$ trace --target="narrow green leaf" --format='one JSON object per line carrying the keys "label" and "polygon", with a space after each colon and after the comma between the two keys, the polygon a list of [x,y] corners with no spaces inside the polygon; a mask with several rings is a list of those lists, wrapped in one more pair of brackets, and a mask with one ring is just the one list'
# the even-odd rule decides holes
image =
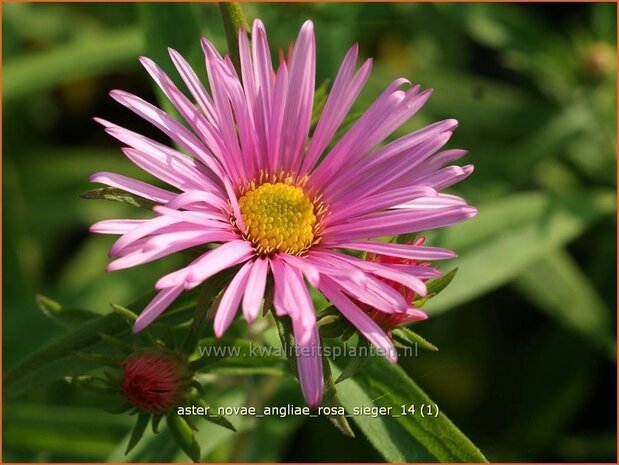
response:
{"label": "narrow green leaf", "polygon": [[279,376],[283,375],[286,361],[285,359],[268,353],[268,347],[251,340],[226,338],[204,338],[199,341],[199,357],[191,362],[191,369],[199,371],[207,371],[211,373],[234,375],[265,374]]}
{"label": "narrow green leaf", "polygon": [[[290,318],[281,318],[273,315],[278,331],[278,333],[284,354],[288,354],[292,353],[291,348],[293,348],[295,343],[293,336],[292,324]],[[295,357],[288,357],[288,362],[292,373],[296,376],[297,374],[297,363]]]}
{"label": "narrow green leaf", "polygon": [[112,386],[110,384],[107,380],[93,376],[88,376],[85,375],[81,376],[69,376],[64,379],[69,384],[81,388],[95,392],[105,394],[117,394],[119,391],[118,387]]}
{"label": "narrow green leaf", "polygon": [[39,307],[44,314],[51,319],[64,327],[71,328],[78,326],[84,323],[100,317],[100,315],[89,311],[77,309],[69,309],[64,307],[57,302],[47,297],[41,295],[37,295],[36,300]]}
{"label": "narrow green leaf", "polygon": [[[322,405],[325,406],[338,408],[342,406],[336,388],[333,378],[331,367],[328,357],[322,357],[324,380],[324,391]],[[346,436],[355,438],[355,434],[350,426],[346,417],[341,415],[330,415],[329,418],[333,424],[340,432]]]}
{"label": "narrow green leaf", "polygon": [[437,295],[445,289],[451,282],[455,276],[459,268],[455,268],[449,272],[438,278],[429,280],[426,284],[427,290],[427,295],[419,299],[414,302],[415,306],[420,307],[426,303],[429,300]]}
{"label": "narrow green leaf", "polygon": [[607,192],[581,192],[558,196],[540,193],[517,194],[486,205],[479,205],[479,216],[465,223],[445,229],[433,244],[444,246],[457,251],[461,256],[451,262],[461,270],[458,277],[453,281],[448,290],[433,298],[426,308],[431,316],[459,305],[512,280],[550,251],[558,249],[578,236],[594,221],[603,215],[615,213],[615,193]]}
{"label": "narrow green leaf", "polygon": [[112,71],[116,71],[123,65],[133,62],[140,53],[143,47],[142,37],[137,29],[130,29],[116,30],[110,29],[103,33],[88,35],[65,45],[59,46],[48,51],[17,57],[8,61],[5,65],[3,71],[3,98],[5,103],[28,96],[35,92],[48,89],[65,82],[97,75]]}
{"label": "narrow green leaf", "polygon": [[155,435],[159,433],[159,427],[160,423],[164,416],[159,414],[154,414],[152,417],[152,423],[151,421],[152,427],[152,431]]}
{"label": "narrow green leaf", "polygon": [[193,399],[194,404],[203,408],[208,409],[209,414],[202,416],[205,420],[223,427],[232,431],[236,433],[236,428],[232,425],[228,419],[223,416],[217,414],[211,413],[217,411],[211,405],[198,396],[195,396]]}
{"label": "narrow green leaf", "polygon": [[134,448],[142,437],[145,431],[147,426],[150,419],[150,413],[139,413],[136,423],[134,427],[126,449],[125,454],[126,455]]}
{"label": "narrow green leaf", "polygon": [[[360,369],[362,369],[366,362],[368,357],[368,350],[370,346],[369,341],[364,337],[360,337],[357,347],[358,355],[352,358],[344,368],[338,377],[335,381],[335,385],[349,378],[354,376]],[[365,351],[361,350],[359,349],[364,349]]]}
{"label": "narrow green leaf", "polygon": [[132,404],[125,400],[125,401],[114,407],[105,408],[104,410],[109,413],[114,414],[121,414],[125,413],[134,407]]}
{"label": "narrow green leaf", "polygon": [[200,447],[195,439],[193,430],[184,418],[179,416],[174,411],[166,416],[167,424],[168,428],[172,435],[172,436],[182,450],[195,462],[200,462],[201,454]]}
{"label": "narrow green leaf", "polygon": [[115,313],[119,314],[122,317],[130,324],[132,325],[136,320],[137,319],[137,315],[133,312],[127,308],[117,304],[111,304],[111,307]]}
{"label": "narrow green leaf", "polygon": [[229,282],[232,275],[232,270],[226,270],[220,273],[200,286],[200,293],[194,314],[191,327],[184,344],[184,349],[186,353],[190,354],[194,351],[204,329],[206,320],[208,316],[210,307],[215,299],[221,292],[224,286]]}
{"label": "narrow green leaf", "polygon": [[[486,462],[485,458],[479,450],[441,411],[437,417],[421,416],[419,412],[422,405],[434,405],[433,401],[411,380],[399,366],[392,364],[382,357],[370,358],[364,370],[360,371],[354,379],[350,379],[338,385],[338,392],[343,403],[349,413],[356,407],[392,407],[391,414],[378,416],[358,415],[352,417],[377,450],[389,461],[400,462],[418,462],[438,460],[444,462]],[[412,405],[416,406],[416,414],[402,415],[402,406],[408,407]]]}
{"label": "narrow green leaf", "polygon": [[616,342],[613,334],[614,326],[611,320],[611,313],[587,277],[568,253],[561,249],[547,255],[524,272],[514,281],[514,286],[527,298],[540,309],[563,325],[587,339],[593,346],[600,349],[611,358],[616,358]]}
{"label": "narrow green leaf", "polygon": [[121,359],[102,354],[95,353],[79,352],[80,351],[73,353],[78,357],[84,360],[90,361],[98,365],[103,365],[116,368],[120,366]]}
{"label": "narrow green leaf", "polygon": [[420,347],[426,350],[434,351],[438,351],[439,349],[420,335],[415,332],[404,326],[400,326],[392,331],[393,336],[398,340],[405,343],[405,345],[417,344]]}
{"label": "narrow green leaf", "polygon": [[136,351],[138,348],[136,345],[125,341],[119,338],[103,333],[99,333],[99,337],[107,344],[117,349],[122,352],[126,355],[129,355]]}

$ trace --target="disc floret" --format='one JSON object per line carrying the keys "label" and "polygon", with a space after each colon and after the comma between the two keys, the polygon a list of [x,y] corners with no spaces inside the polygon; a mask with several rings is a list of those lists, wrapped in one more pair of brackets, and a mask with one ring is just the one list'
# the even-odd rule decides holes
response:
{"label": "disc floret", "polygon": [[265,255],[278,251],[299,255],[306,251],[316,240],[318,219],[314,201],[307,195],[302,186],[284,182],[266,182],[257,186],[251,185],[239,199],[239,207],[246,229],[245,236],[255,247],[259,254]]}

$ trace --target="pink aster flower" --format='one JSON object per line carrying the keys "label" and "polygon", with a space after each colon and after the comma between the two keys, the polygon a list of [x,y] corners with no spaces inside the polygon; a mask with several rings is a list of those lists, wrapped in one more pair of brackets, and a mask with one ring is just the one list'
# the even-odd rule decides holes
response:
{"label": "pink aster flower", "polygon": [[289,56],[274,71],[264,26],[258,19],[253,24],[251,45],[244,30],[239,33],[240,77],[228,56],[222,57],[208,40],[202,39],[210,94],[178,51],[168,51],[192,98],[186,96],[152,60],[140,58],[143,65],[184,119],[184,125],[141,98],[115,89],[110,96],[155,126],[176,143],[185,153],[104,120],[98,120],[108,133],[125,144],[123,151],[132,162],[171,187],[164,189],[117,174],[99,172],[89,180],[119,188],[157,203],[152,220],[127,219],[102,221],[91,227],[94,232],[121,235],[111,248],[109,271],[140,265],[184,249],[204,244],[217,245],[184,267],[160,278],[155,287],[160,291],[136,320],[134,331],[139,331],[158,317],[184,291],[195,288],[220,271],[232,267],[240,267],[222,295],[214,320],[215,335],[220,337],[230,325],[240,307],[249,324],[258,316],[269,273],[274,281],[274,309],[278,317],[290,316],[298,354],[299,380],[307,403],[313,407],[321,403],[323,380],[316,315],[306,282],[321,292],[368,340],[395,362],[397,355],[389,337],[356,302],[361,302],[389,315],[417,313],[403,295],[383,280],[395,281],[421,296],[427,294],[424,280],[441,274],[427,267],[365,261],[345,251],[358,251],[422,261],[454,258],[454,252],[433,247],[387,243],[372,239],[438,228],[474,217],[476,211],[461,198],[438,192],[468,176],[474,167],[450,165],[466,153],[462,150],[442,150],[458,123],[452,119],[437,122],[384,145],[380,143],[417,112],[432,93],[401,78],[394,81],[343,136],[330,147],[336,133],[369,77],[372,61],[367,59],[357,70],[358,46],[353,46],[345,56],[315,129],[310,134],[315,82],[315,42],[312,21],[305,22]]}

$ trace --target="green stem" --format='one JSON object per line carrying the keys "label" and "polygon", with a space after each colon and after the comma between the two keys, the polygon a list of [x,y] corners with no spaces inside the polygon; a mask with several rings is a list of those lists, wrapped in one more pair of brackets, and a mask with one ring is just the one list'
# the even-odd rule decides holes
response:
{"label": "green stem", "polygon": [[238,34],[241,27],[248,31],[249,27],[240,6],[237,2],[219,2],[220,11],[222,16],[225,30],[230,58],[234,64],[239,76],[241,71],[240,62],[238,40]]}

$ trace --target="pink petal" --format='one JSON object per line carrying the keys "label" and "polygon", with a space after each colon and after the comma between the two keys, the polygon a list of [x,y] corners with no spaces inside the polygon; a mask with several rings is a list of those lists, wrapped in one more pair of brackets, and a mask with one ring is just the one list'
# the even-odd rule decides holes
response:
{"label": "pink petal", "polygon": [[354,69],[358,55],[358,46],[354,45],[347,53],[341,65],[318,122],[310,144],[308,152],[304,158],[301,173],[304,174],[311,170],[333,137],[363,88],[370,74],[372,63],[371,59],[366,60],[357,73],[353,76]]}
{"label": "pink petal", "polygon": [[346,220],[355,217],[393,207],[402,203],[410,201],[418,197],[424,196],[437,196],[438,194],[432,187],[412,185],[398,189],[386,190],[365,198],[361,201],[353,203],[349,201],[343,202],[337,202],[330,205],[331,214],[325,220],[324,225],[336,224],[342,220]]}
{"label": "pink petal", "polygon": [[324,247],[336,247],[357,250],[395,257],[418,260],[439,260],[455,258],[457,255],[450,250],[441,248],[424,246],[414,246],[405,244],[401,244],[381,242],[359,241],[348,241],[346,242],[327,244],[323,244]]}
{"label": "pink petal", "polygon": [[243,309],[244,315],[248,323],[252,323],[254,321],[258,314],[265,290],[268,270],[268,259],[264,258],[257,258],[253,263],[249,275],[245,293],[243,299]]}
{"label": "pink petal", "polygon": [[[192,191],[183,193],[175,197],[174,199],[167,203],[166,207],[173,209],[185,208],[191,205],[207,206],[209,210],[217,209],[228,212],[229,206],[221,196],[209,192],[201,191]],[[226,217],[222,214],[222,219]]]}
{"label": "pink petal", "polygon": [[98,172],[89,177],[89,182],[104,184],[108,186],[117,188],[144,198],[161,203],[165,203],[174,197],[176,194],[140,181],[118,174],[106,172]]}
{"label": "pink petal", "polygon": [[223,335],[233,321],[246,288],[248,278],[248,274],[252,267],[252,263],[245,263],[232,280],[224,292],[214,318],[214,328],[215,336],[219,338]]}
{"label": "pink petal", "polygon": [[456,166],[451,166],[444,168],[442,168],[429,175],[414,179],[414,182],[431,186],[438,190],[446,188],[466,178],[472,173],[474,168],[473,165],[467,165],[462,167]]}
{"label": "pink petal", "polygon": [[376,347],[382,350],[386,355],[387,359],[393,363],[397,362],[397,352],[388,336],[383,331],[371,318],[341,292],[333,281],[326,279],[321,284],[319,289],[364,336]]}
{"label": "pink petal", "polygon": [[463,207],[449,207],[427,211],[389,211],[365,216],[360,219],[351,220],[350,223],[328,227],[325,231],[323,236],[327,242],[396,235],[427,230],[457,223],[468,219],[476,215],[477,210],[469,206]]}
{"label": "pink petal", "polygon": [[181,124],[176,121],[160,109],[138,97],[123,91],[115,90],[110,92],[111,96],[120,103],[134,112],[152,124],[173,140],[183,147],[193,155],[199,159],[221,179],[225,179],[225,174],[220,165],[208,148],[194,135]]}
{"label": "pink petal", "polygon": [[187,269],[188,272],[185,281],[185,289],[192,289],[220,271],[243,262],[250,258],[254,254],[254,250],[249,242],[242,240],[234,240],[226,243],[208,252],[199,258],[191,265]]}
{"label": "pink petal", "polygon": [[141,313],[136,320],[133,327],[133,333],[137,333],[143,329],[156,319],[183,291],[183,286],[178,286],[165,289],[158,293],[157,295],[147,306]]}
{"label": "pink petal", "polygon": [[168,51],[181,77],[194,98],[202,110],[205,116],[214,127],[217,127],[217,115],[214,109],[212,100],[201,82],[195,73],[193,69],[182,56],[180,53],[173,49],[169,48]]}
{"label": "pink petal", "polygon": [[[412,158],[425,159],[433,154],[447,143],[453,134],[449,130],[428,139],[424,139],[420,144],[411,148],[409,152],[402,153],[400,157],[372,171],[367,171],[358,176],[341,183],[332,183],[324,188],[324,196],[332,202],[336,200],[340,202],[358,202],[366,197],[382,191],[415,185],[423,185],[425,184],[412,182],[411,172],[414,173],[415,163],[410,162]],[[426,183],[426,187],[435,187]]]}
{"label": "pink petal", "polygon": [[139,226],[149,220],[129,219],[119,219],[117,220],[106,220],[100,221],[90,226],[89,230],[94,233],[105,234],[123,234]]}
{"label": "pink petal", "polygon": [[202,165],[179,152],[139,134],[111,123],[106,123],[106,132],[134,149],[130,153],[124,152],[135,164],[152,175],[161,179],[169,184],[186,190],[192,188],[217,192],[222,189],[209,176],[208,170]]}
{"label": "pink petal", "polygon": [[320,340],[318,330],[315,325],[311,331],[309,337],[306,342],[301,342],[305,330],[298,321],[293,320],[293,329],[296,345],[299,380],[304,397],[306,401],[311,408],[317,408],[320,404],[322,399],[324,382],[322,360],[320,348]]}
{"label": "pink petal", "polygon": [[272,108],[273,113],[268,124],[269,130],[267,141],[268,153],[267,151],[268,167],[271,173],[277,173],[282,156],[280,154],[281,150],[282,132],[284,121],[284,111],[286,106],[286,102],[289,91],[288,86],[288,75],[286,63],[283,61],[277,73],[273,97],[274,101]]}
{"label": "pink petal", "polygon": [[289,67],[289,86],[287,98],[285,103],[284,118],[282,132],[282,169],[298,171],[300,167],[301,158],[308,137],[313,107],[315,80],[315,40],[312,22],[308,20],[303,25],[294,46]]}
{"label": "pink petal", "polygon": [[165,216],[160,216],[151,219],[122,235],[112,246],[109,252],[110,256],[117,256],[122,250],[122,249],[130,245],[135,241],[147,235],[155,232],[162,228],[175,224],[179,222],[177,219]]}
{"label": "pink petal", "polygon": [[[154,236],[145,241],[142,247],[130,253],[123,253],[121,257],[107,265],[106,271],[114,271],[144,264],[182,250],[197,246],[214,242],[234,240],[235,236],[233,233],[216,231],[214,232],[209,232],[202,230],[188,230],[188,231],[165,233]],[[122,250],[125,252],[130,249],[128,247]]]}

